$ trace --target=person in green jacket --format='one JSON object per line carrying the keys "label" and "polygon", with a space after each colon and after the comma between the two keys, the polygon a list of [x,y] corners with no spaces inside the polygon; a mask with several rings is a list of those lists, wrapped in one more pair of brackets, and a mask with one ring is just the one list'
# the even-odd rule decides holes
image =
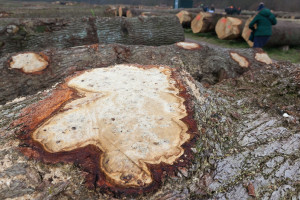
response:
{"label": "person in green jacket", "polygon": [[[268,9],[267,8],[263,8],[254,18],[251,22],[250,21],[249,27],[253,32],[254,30],[254,36],[253,40],[254,44],[253,48],[261,48],[265,45],[272,34],[272,25],[275,25],[277,22],[275,15]],[[254,26],[256,23],[257,27],[255,30]]]}

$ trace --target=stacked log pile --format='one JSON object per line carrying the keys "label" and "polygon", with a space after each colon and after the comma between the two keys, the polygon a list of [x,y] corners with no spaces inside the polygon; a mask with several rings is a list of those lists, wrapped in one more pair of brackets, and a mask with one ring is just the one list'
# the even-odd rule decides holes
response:
{"label": "stacked log pile", "polygon": [[64,48],[89,44],[100,43],[115,43],[130,44],[159,45],[172,44],[184,40],[184,34],[180,23],[176,16],[161,16],[157,17],[122,18],[92,18],[70,19],[0,19],[0,41],[2,44],[0,48],[1,53],[17,52],[22,51],[31,51],[40,50],[46,48]]}

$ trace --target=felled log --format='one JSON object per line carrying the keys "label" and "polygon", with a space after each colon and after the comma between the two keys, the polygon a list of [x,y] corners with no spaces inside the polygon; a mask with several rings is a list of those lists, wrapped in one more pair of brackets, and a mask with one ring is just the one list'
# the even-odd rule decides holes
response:
{"label": "felled log", "polygon": [[229,40],[234,39],[241,37],[243,28],[245,23],[245,20],[239,18],[231,17],[223,17],[218,20],[218,21],[215,28],[216,33],[219,39],[225,40]]}
{"label": "felled log", "polygon": [[175,43],[184,40],[184,35],[182,27],[177,17],[175,16],[161,16],[157,17],[122,18],[92,18],[70,19],[0,19],[0,42],[4,43],[0,49],[2,54],[12,52],[41,50],[47,48],[64,48],[89,44],[100,43],[121,43],[125,44],[156,45],[162,45]]}
{"label": "felled log", "polygon": [[193,33],[209,32],[213,32],[218,21],[223,15],[221,14],[216,14],[204,12],[201,12],[192,20],[191,25],[191,26]]}
{"label": "felled log", "polygon": [[[182,42],[172,45],[166,45],[155,47],[130,45],[128,46],[119,44],[83,46],[59,50],[60,49],[50,49],[39,52],[34,52],[38,55],[29,55],[11,54],[0,57],[0,68],[1,72],[0,77],[1,80],[0,85],[0,105],[17,97],[25,95],[33,94],[42,89],[47,88],[68,76],[77,71],[99,67],[105,67],[111,65],[125,63],[135,63],[145,65],[166,65],[178,68],[183,68],[191,74],[196,79],[202,82],[213,84],[226,78],[236,77],[250,69],[258,68],[267,63],[266,59],[263,53],[257,52],[253,49],[228,49],[203,46],[193,43]],[[29,63],[37,63],[33,65]]]}
{"label": "felled log", "polygon": [[[300,33],[299,35],[300,29],[300,24],[295,22],[287,21],[283,21],[277,20],[277,24],[273,26],[272,27],[272,35],[268,41],[266,45],[267,46],[283,46],[287,45],[292,46],[296,46],[300,45]],[[246,22],[243,31],[242,36],[251,48],[253,44],[250,40],[249,42],[249,37],[252,31],[249,28],[249,24],[252,20],[252,18],[249,18]]]}
{"label": "felled log", "polygon": [[176,14],[176,15],[178,18],[184,29],[185,28],[191,28],[191,21],[195,18],[197,14],[192,12],[189,12],[185,10],[183,10]]}

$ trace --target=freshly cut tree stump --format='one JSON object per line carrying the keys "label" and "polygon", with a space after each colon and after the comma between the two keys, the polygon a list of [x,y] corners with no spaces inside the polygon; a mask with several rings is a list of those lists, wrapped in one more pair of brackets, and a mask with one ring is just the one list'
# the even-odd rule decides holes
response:
{"label": "freshly cut tree stump", "polygon": [[[99,68],[81,72],[66,79],[65,83],[58,86],[53,90],[53,95],[35,104],[24,109],[22,115],[24,116],[13,122],[14,126],[21,124],[22,138],[26,138],[21,151],[26,155],[36,159],[47,160],[54,163],[60,161],[77,162],[90,167],[88,171],[99,178],[88,184],[95,184],[103,189],[109,188],[113,191],[127,194],[148,192],[159,187],[164,170],[167,174],[178,166],[187,165],[191,156],[190,143],[197,133],[197,127],[196,122],[193,118],[193,111],[191,105],[191,97],[187,92],[186,85],[179,71],[166,66],[145,66],[124,64],[103,68]],[[88,162],[82,155],[95,150],[99,149],[91,155],[93,163]]]}
{"label": "freshly cut tree stump", "polygon": [[229,40],[234,39],[241,37],[243,28],[245,23],[245,20],[237,18],[231,17],[223,17],[218,20],[218,21],[215,28],[216,33],[219,39],[225,40]]}
{"label": "freshly cut tree stump", "polygon": [[176,15],[178,18],[184,29],[185,28],[191,28],[191,21],[195,18],[197,14],[195,13],[189,12],[185,10],[183,10],[176,14]]}
{"label": "freshly cut tree stump", "polygon": [[121,18],[93,18],[71,19],[0,19],[0,42],[5,44],[0,46],[0,49],[2,54],[14,52],[27,51],[38,51],[47,48],[66,48],[70,47],[98,43],[117,43],[130,44],[151,45],[153,46],[171,44],[184,40],[184,33],[181,24],[176,16],[160,16],[158,17]]}
{"label": "freshly cut tree stump", "polygon": [[[272,35],[268,41],[266,45],[267,46],[284,46],[288,45],[293,46],[299,46],[300,44],[300,23],[293,22],[289,21],[283,21],[277,20],[277,24],[273,26],[272,27]],[[249,41],[249,37],[252,31],[253,30],[249,29],[249,24],[252,20],[252,18],[249,18],[246,22],[243,31],[242,36],[251,48],[253,46],[253,42]]]}
{"label": "freshly cut tree stump", "polygon": [[215,31],[215,27],[218,21],[223,15],[221,14],[216,14],[204,12],[199,12],[196,17],[192,20],[191,25],[191,26],[193,33],[210,32],[211,32]]}

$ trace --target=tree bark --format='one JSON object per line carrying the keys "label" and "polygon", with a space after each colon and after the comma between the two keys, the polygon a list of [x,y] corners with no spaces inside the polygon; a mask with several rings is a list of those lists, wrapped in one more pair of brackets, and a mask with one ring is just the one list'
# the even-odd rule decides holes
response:
{"label": "tree bark", "polygon": [[42,89],[47,88],[69,75],[73,74],[76,71],[98,67],[104,67],[120,63],[133,63],[145,65],[150,65],[155,64],[183,68],[189,72],[195,79],[206,83],[213,84],[225,78],[236,77],[252,68],[258,68],[265,64],[255,60],[256,52],[252,49],[240,49],[232,50],[220,48],[214,48],[206,46],[192,50],[185,49],[176,45],[167,45],[155,47],[153,46],[140,46],[130,45],[128,46],[119,44],[101,45],[96,45],[76,47],[62,50],[56,49],[42,51],[41,54],[47,56],[49,61],[48,67],[38,74],[25,74],[19,70],[10,68],[9,63],[12,55],[3,56],[0,60],[0,69],[2,73],[0,75],[0,94],[1,98],[0,105],[17,97],[25,95],[33,94]]}
{"label": "tree bark", "polygon": [[201,12],[192,20],[191,25],[191,26],[193,33],[209,32],[213,32],[218,21],[223,15],[221,14],[217,14],[202,12]]}
{"label": "tree bark", "polygon": [[[272,26],[272,34],[266,45],[267,46],[286,46],[284,45],[296,46],[300,45],[300,33],[299,35],[300,29],[300,24],[295,22],[287,21],[282,21],[278,20],[276,25]],[[252,20],[254,18],[249,18],[246,22],[243,31],[242,36],[251,48],[253,46],[253,42],[249,41],[249,37],[252,31],[249,28],[249,24]]]}
{"label": "tree bark", "polygon": [[1,54],[24,51],[38,51],[47,48],[66,48],[76,46],[98,43],[118,43],[129,44],[154,45],[162,45],[175,43],[184,40],[184,33],[177,17],[173,16],[161,16],[157,17],[121,18],[92,18],[70,19],[0,19],[0,42],[4,43],[4,45],[0,45]]}
{"label": "tree bark", "polygon": [[241,37],[243,28],[246,20],[238,18],[232,17],[223,17],[219,19],[216,25],[215,30],[219,39],[225,40],[229,40],[234,39]]}

